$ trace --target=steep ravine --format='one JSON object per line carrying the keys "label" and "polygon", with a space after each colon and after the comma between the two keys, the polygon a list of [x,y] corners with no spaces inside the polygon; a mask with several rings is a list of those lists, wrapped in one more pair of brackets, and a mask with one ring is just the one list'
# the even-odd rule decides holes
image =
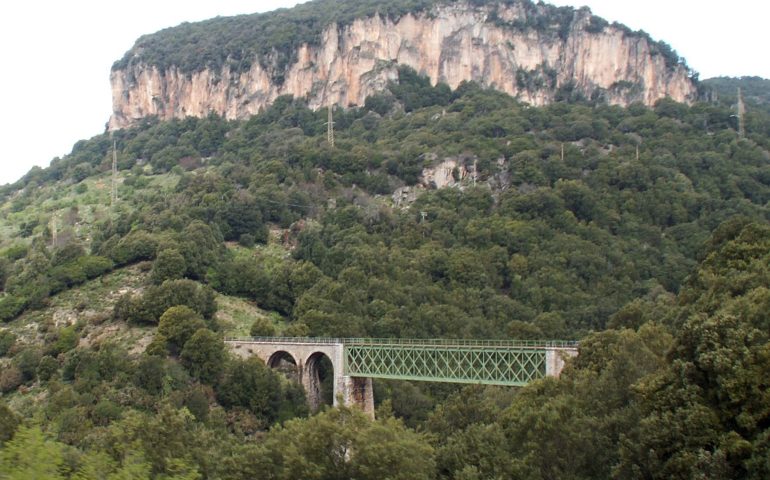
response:
{"label": "steep ravine", "polygon": [[[296,53],[296,61],[281,72],[270,71],[262,66],[265,62],[253,61],[250,69],[239,73],[231,71],[227,64],[219,70],[206,69],[187,73],[174,65],[163,69],[143,62],[139,51],[125,67],[112,70],[113,112],[109,125],[111,129],[123,128],[146,116],[156,115],[162,119],[206,115],[212,111],[231,119],[248,117],[271,103],[276,97],[287,94],[306,99],[313,109],[334,104],[345,106],[362,105],[367,96],[384,88],[389,81],[397,79],[397,65],[407,65],[430,77],[433,82],[444,82],[454,88],[467,79],[501,90],[533,105],[542,105],[553,101],[559,89],[570,86],[587,97],[601,94],[609,103],[626,105],[637,100],[649,105],[666,96],[685,103],[695,98],[696,88],[684,65],[667,65],[665,57],[657,52],[647,39],[609,25],[599,29],[590,29],[591,15],[587,9],[577,10],[565,36],[548,31],[512,28],[513,22],[525,20],[526,12],[519,4],[475,7],[463,3],[435,6],[429,13],[407,14],[394,21],[380,16],[356,20],[345,26],[331,25],[325,29],[318,46],[303,44]],[[284,79],[282,83],[272,80],[280,77]]]}

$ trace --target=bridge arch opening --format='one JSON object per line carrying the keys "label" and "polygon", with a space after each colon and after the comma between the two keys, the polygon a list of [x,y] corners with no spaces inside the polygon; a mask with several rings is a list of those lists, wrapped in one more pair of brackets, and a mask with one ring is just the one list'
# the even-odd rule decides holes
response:
{"label": "bridge arch opening", "polygon": [[287,351],[277,351],[270,356],[267,362],[267,366],[272,369],[274,369],[282,373],[290,379],[298,382],[300,381],[298,367],[296,359]]}
{"label": "bridge arch opening", "polygon": [[315,352],[308,357],[305,363],[304,369],[303,382],[310,409],[313,412],[317,411],[322,405],[332,405],[334,397],[334,379],[335,373],[331,359],[325,354],[321,352]]}

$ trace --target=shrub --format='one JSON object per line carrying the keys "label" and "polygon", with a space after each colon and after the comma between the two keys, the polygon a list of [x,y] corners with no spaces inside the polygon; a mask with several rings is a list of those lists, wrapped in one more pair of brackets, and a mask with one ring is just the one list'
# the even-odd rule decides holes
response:
{"label": "shrub", "polygon": [[11,349],[15,343],[16,337],[13,333],[8,330],[0,330],[0,357],[5,356]]}
{"label": "shrub", "polygon": [[0,403],[0,447],[7,441],[13,437],[20,422],[20,419],[6,406]]}
{"label": "shrub", "polygon": [[27,306],[27,298],[11,295],[0,298],[0,321],[8,322],[8,321],[12,320],[22,313]]}
{"label": "shrub", "polygon": [[249,248],[253,248],[255,244],[256,240],[254,235],[249,233],[244,233],[240,235],[239,240],[239,244],[244,247]]}
{"label": "shrub", "polygon": [[268,318],[264,317],[258,317],[253,323],[250,329],[250,335],[253,337],[264,337],[275,336],[276,330],[272,323]]}
{"label": "shrub", "polygon": [[180,280],[168,280],[159,286],[154,285],[147,288],[141,296],[126,294],[119,298],[115,305],[113,312],[115,318],[135,323],[157,323],[164,312],[174,306],[184,305],[201,315],[205,319],[211,319],[216,311],[215,293],[209,286],[202,286],[191,280],[182,279]]}
{"label": "shrub", "polygon": [[160,318],[157,333],[166,338],[168,344],[171,348],[173,353],[177,354],[197,330],[207,327],[200,315],[185,305],[180,305],[169,308]]}
{"label": "shrub", "polygon": [[269,422],[275,419],[281,402],[281,392],[280,383],[276,373],[268,368],[260,359],[253,357],[246,360],[235,359],[229,366],[217,388],[217,397],[225,407],[243,407],[247,409],[258,417]]}
{"label": "shrub", "polygon": [[117,404],[107,399],[103,399],[94,406],[92,416],[96,425],[104,426],[108,425],[113,421],[121,418],[122,408]]}
{"label": "shrub", "polygon": [[201,285],[191,280],[183,279],[179,280],[167,280],[161,285],[148,288],[143,296],[143,302],[148,310],[154,317],[156,321],[169,307],[180,305],[186,305],[206,319],[211,319],[216,311],[216,306],[214,292],[210,287]]}
{"label": "shrub", "polygon": [[88,279],[96,278],[111,270],[112,270],[114,264],[109,258],[98,256],[85,256],[78,259],[77,262],[78,266],[82,269]]}
{"label": "shrub", "polygon": [[146,347],[145,352],[146,355],[156,357],[165,357],[168,353],[168,341],[164,335],[156,334],[150,344]]}
{"label": "shrub", "polygon": [[202,383],[211,384],[215,383],[222,371],[225,358],[225,347],[223,341],[213,332],[207,329],[199,329],[184,346],[181,353],[181,359],[184,365],[193,377],[201,381]]}
{"label": "shrub", "polygon": [[22,244],[16,244],[7,248],[0,253],[0,255],[12,261],[18,260],[25,257],[29,250],[29,246]]}
{"label": "shrub", "polygon": [[157,244],[157,240],[147,232],[137,231],[129,234],[120,240],[110,253],[110,256],[115,263],[119,265],[125,265],[145,260],[153,260],[156,254]]}
{"label": "shrub", "polygon": [[70,326],[60,329],[57,333],[57,339],[51,347],[51,354],[56,355],[67,352],[77,347],[79,340],[79,335],[74,326]]}
{"label": "shrub", "polygon": [[51,356],[43,356],[40,361],[37,368],[37,374],[38,378],[42,381],[47,381],[51,379],[56,373],[58,371],[59,365],[56,359]]}
{"label": "shrub", "polygon": [[153,283],[159,285],[168,280],[179,279],[183,277],[187,267],[184,257],[175,249],[164,249],[159,252],[154,262],[150,277]]}
{"label": "shrub", "polygon": [[294,322],[285,328],[283,335],[289,337],[307,337],[310,333],[310,329],[307,324],[300,322]]}
{"label": "shrub", "polygon": [[[140,360],[136,369],[134,377],[134,382],[138,387],[142,388],[152,395],[159,395],[163,390],[165,376],[164,359],[160,357],[147,352]],[[153,341],[153,345],[158,339],[157,335]],[[149,345],[147,350],[150,350]]]}
{"label": "shrub", "polygon": [[16,365],[12,365],[0,371],[0,392],[7,393],[14,391],[23,383],[23,375],[20,369]]}
{"label": "shrub", "polygon": [[40,350],[36,348],[25,348],[16,355],[13,360],[14,365],[18,367],[23,376],[23,381],[32,381],[36,376],[37,368],[42,356]]}
{"label": "shrub", "polygon": [[77,263],[74,262],[54,267],[50,272],[50,276],[53,281],[51,291],[54,293],[58,292],[70,287],[83,283],[87,279],[85,273]]}

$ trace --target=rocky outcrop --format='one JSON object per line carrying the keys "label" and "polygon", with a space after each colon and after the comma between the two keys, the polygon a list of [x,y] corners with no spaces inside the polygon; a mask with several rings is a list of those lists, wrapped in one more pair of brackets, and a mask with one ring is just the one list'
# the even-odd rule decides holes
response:
{"label": "rocky outcrop", "polygon": [[208,70],[185,72],[173,65],[163,69],[143,62],[139,51],[125,68],[112,70],[113,112],[109,125],[111,129],[123,128],[146,116],[156,115],[162,119],[207,115],[213,112],[231,119],[247,117],[258,112],[280,96],[287,94],[306,99],[312,109],[334,104],[343,106],[362,105],[367,96],[381,90],[398,77],[397,65],[408,65],[436,82],[443,82],[455,89],[461,82],[470,80],[505,92],[533,105],[542,105],[553,101],[560,89],[568,88],[589,97],[601,94],[609,103],[624,105],[637,101],[650,105],[666,96],[684,102],[694,99],[697,90],[684,65],[671,63],[648,38],[611,26],[591,28],[592,16],[587,9],[576,10],[567,30],[557,35],[552,31],[515,27],[526,24],[527,10],[517,4],[476,7],[461,3],[434,6],[430,12],[405,15],[394,21],[377,15],[342,26],[332,25],[325,29],[317,46],[304,43],[295,54],[296,61],[281,72],[270,71],[270,62],[253,61],[250,70],[235,73],[228,64],[216,71]]}

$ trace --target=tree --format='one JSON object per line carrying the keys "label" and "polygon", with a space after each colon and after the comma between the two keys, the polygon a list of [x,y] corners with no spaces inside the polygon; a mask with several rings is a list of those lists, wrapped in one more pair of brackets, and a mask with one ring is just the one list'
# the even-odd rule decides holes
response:
{"label": "tree", "polygon": [[207,384],[214,384],[218,379],[224,368],[224,364],[226,357],[224,344],[222,339],[213,332],[207,329],[198,329],[185,344],[180,355],[182,362],[192,376]]}
{"label": "tree", "polygon": [[265,440],[266,455],[272,459],[277,470],[275,478],[282,479],[302,478],[331,479],[355,478],[360,479],[433,479],[435,469],[434,452],[423,436],[405,428],[398,419],[388,418],[373,423],[362,412],[344,407],[327,410],[308,419],[298,419],[287,422],[285,426],[272,431]]}
{"label": "tree", "polygon": [[252,324],[250,331],[250,335],[253,337],[266,337],[275,336],[276,332],[275,326],[272,324],[271,320],[267,317],[257,317]]}
{"label": "tree", "polygon": [[2,448],[3,444],[13,437],[20,423],[20,419],[4,404],[0,404],[0,448]]}
{"label": "tree", "polygon": [[159,252],[153,264],[153,268],[150,275],[152,282],[158,285],[162,284],[165,280],[173,280],[182,278],[186,270],[186,263],[184,257],[175,249],[164,249]]}
{"label": "tree", "polygon": [[117,301],[114,308],[114,314],[117,318],[140,323],[156,323],[164,312],[174,306],[184,305],[198,313],[205,319],[211,319],[216,311],[216,304],[214,291],[210,287],[201,285],[191,280],[185,279],[167,280],[160,286],[153,285],[147,288],[140,297],[132,294],[126,294]]}
{"label": "tree", "polygon": [[639,424],[639,431],[622,444],[623,461],[618,472],[629,478],[663,478],[708,476],[712,478],[767,478],[770,474],[768,432],[767,422],[770,416],[770,382],[764,373],[770,370],[770,293],[766,282],[770,275],[770,228],[765,224],[728,222],[719,228],[711,241],[711,249],[680,295],[680,325],[666,367],[644,379],[639,388],[644,415]]}
{"label": "tree", "polygon": [[201,316],[190,308],[184,305],[180,305],[169,308],[160,318],[157,334],[162,336],[166,339],[174,354],[178,354],[182,349],[185,344],[193,335],[197,330],[207,327]]}
{"label": "tree", "polygon": [[267,367],[262,360],[252,357],[246,360],[235,359],[229,363],[216,389],[217,397],[224,407],[242,407],[246,408],[263,421],[266,426],[272,423],[277,417],[281,402],[281,387],[277,374]]}
{"label": "tree", "polygon": [[0,451],[0,478],[17,479],[36,479],[57,480],[66,478],[62,475],[64,464],[64,445],[47,439],[38,427],[27,427],[23,426],[18,429],[12,440],[8,441]]}
{"label": "tree", "polygon": [[16,340],[16,336],[9,330],[0,330],[0,357],[5,356],[11,349],[14,345]]}

